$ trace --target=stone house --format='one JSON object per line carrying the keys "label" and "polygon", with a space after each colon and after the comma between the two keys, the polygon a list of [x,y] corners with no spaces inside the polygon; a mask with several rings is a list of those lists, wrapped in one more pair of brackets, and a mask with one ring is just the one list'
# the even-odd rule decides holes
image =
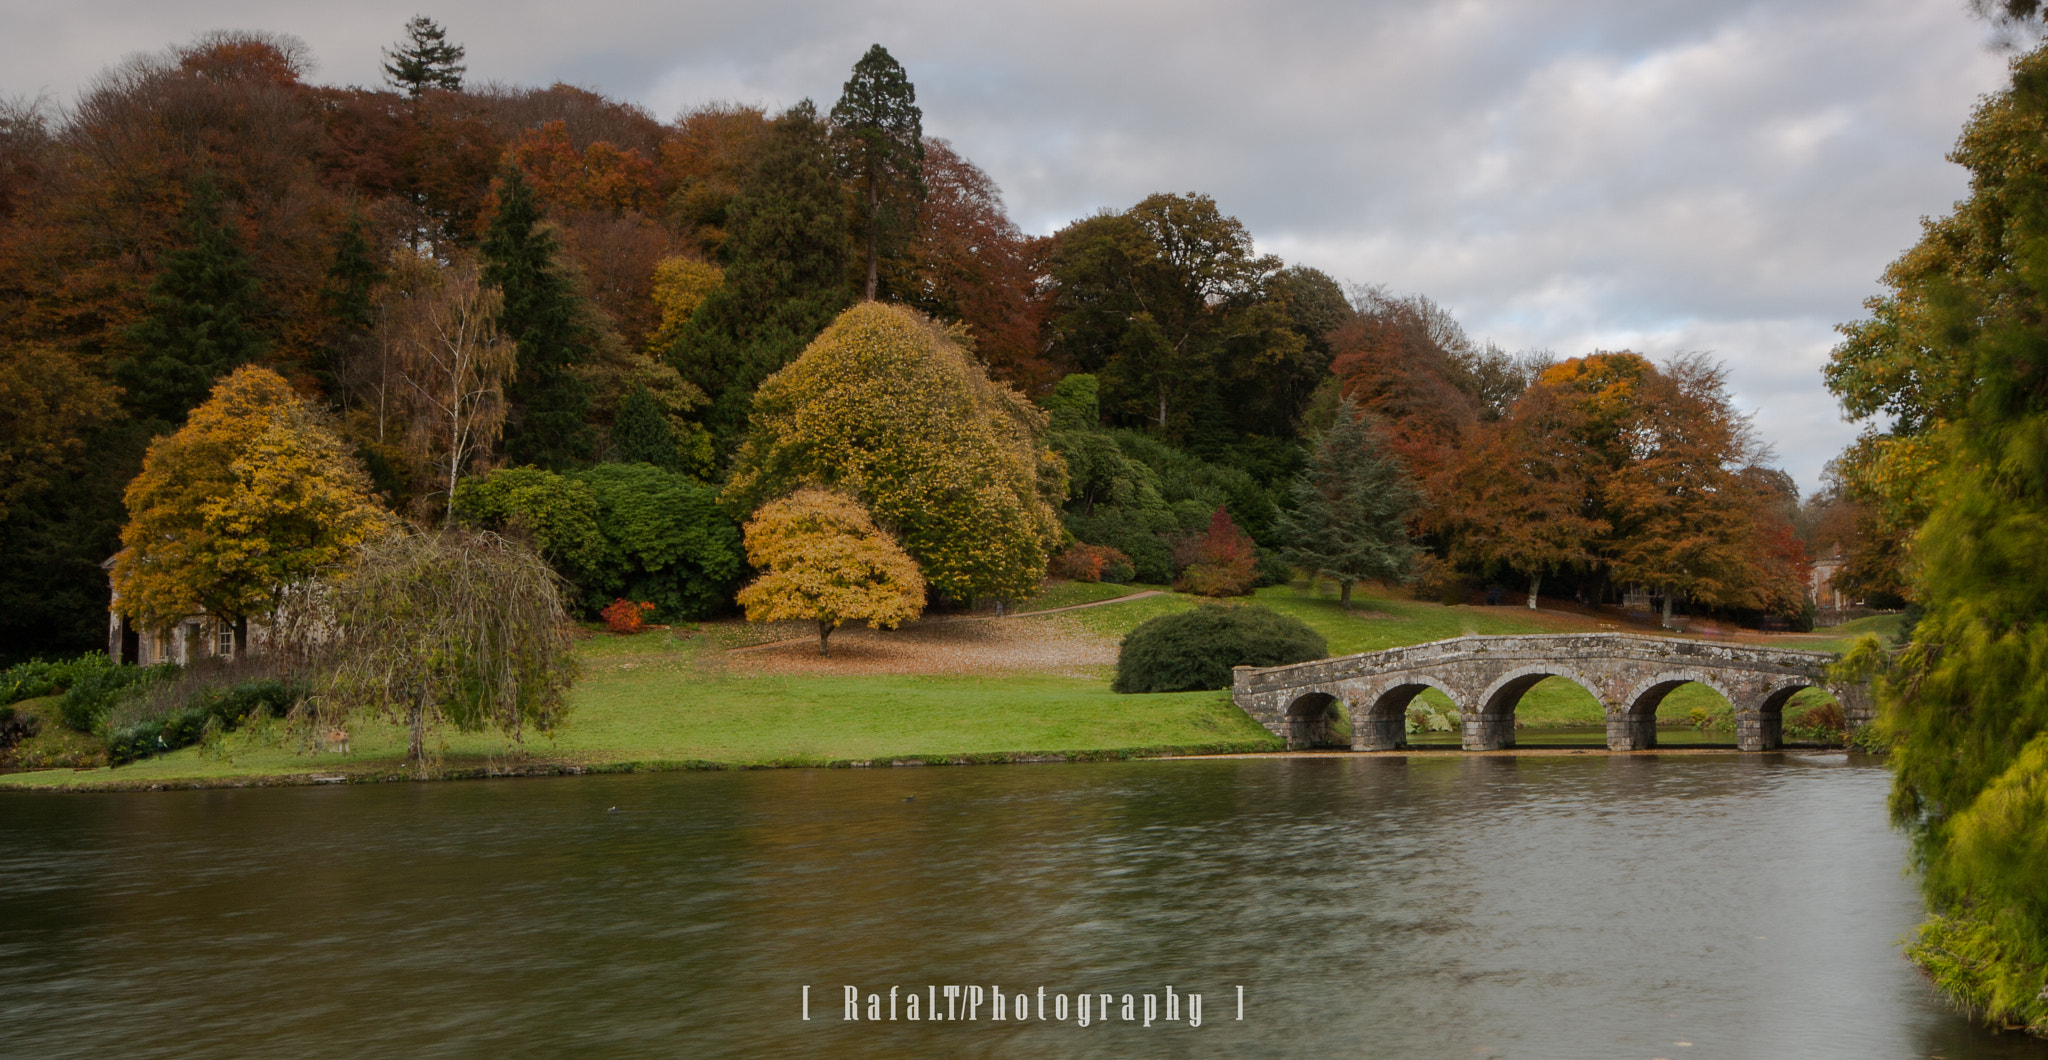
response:
{"label": "stone house", "polygon": [[[149,630],[137,626],[121,609],[120,594],[110,586],[109,627],[107,653],[110,659],[123,664],[146,665],[169,662],[185,665],[206,658],[232,659],[234,652],[234,627],[231,621],[203,613],[189,615],[163,630]],[[249,644],[252,652],[260,649],[269,632],[267,627],[252,619],[249,624]],[[110,572],[115,560],[111,556],[100,565]]]}

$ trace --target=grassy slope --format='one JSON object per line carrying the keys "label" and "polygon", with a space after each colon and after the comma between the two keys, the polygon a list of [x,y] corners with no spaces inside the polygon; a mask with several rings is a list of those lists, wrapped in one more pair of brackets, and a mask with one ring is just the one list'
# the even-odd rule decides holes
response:
{"label": "grassy slope", "polygon": [[[448,768],[506,766],[519,757],[600,767],[700,763],[750,765],[1066,752],[1117,753],[1164,747],[1271,747],[1277,742],[1216,692],[1117,697],[1107,691],[1107,680],[1023,674],[986,676],[805,676],[740,674],[726,668],[724,647],[771,638],[766,631],[720,625],[674,635],[662,630],[631,638],[593,635],[580,643],[587,672],[574,691],[574,714],[556,735],[530,735],[523,749],[493,735],[446,732],[433,737]],[[191,748],[113,770],[56,770],[0,776],[0,785],[144,784],[182,780],[317,773],[397,773],[404,742],[396,725],[365,718],[355,725],[351,756],[306,755],[280,727],[231,735],[215,748]],[[1335,655],[1462,635],[1556,632],[1597,628],[1592,621],[1505,608],[1444,607],[1433,603],[1360,595],[1348,613],[1331,592],[1282,586],[1259,591],[1258,602],[1302,619],[1324,634]],[[1192,598],[1171,594],[1019,621],[1055,623],[1119,637],[1146,619],[1195,606]],[[1603,715],[1591,694],[1554,678],[1530,690],[1517,714],[1526,725],[1598,725]],[[1063,584],[1017,610],[1049,608],[1125,595],[1132,587]],[[1668,699],[1659,716],[1681,722],[1694,706],[1725,709],[1725,701],[1708,689],[1689,685]]]}

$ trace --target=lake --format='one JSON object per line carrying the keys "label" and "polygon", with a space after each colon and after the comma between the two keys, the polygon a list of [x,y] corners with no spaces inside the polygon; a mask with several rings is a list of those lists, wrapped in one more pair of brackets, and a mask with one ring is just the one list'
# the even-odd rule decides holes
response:
{"label": "lake", "polygon": [[1821,754],[1415,758],[1383,756],[658,774],[471,782],[78,795],[0,793],[0,1057],[684,1056],[1267,1057],[2043,1057],[2043,1042],[1982,1031],[1948,1009],[1897,952],[1922,910],[1883,807],[1889,776],[1873,759]]}

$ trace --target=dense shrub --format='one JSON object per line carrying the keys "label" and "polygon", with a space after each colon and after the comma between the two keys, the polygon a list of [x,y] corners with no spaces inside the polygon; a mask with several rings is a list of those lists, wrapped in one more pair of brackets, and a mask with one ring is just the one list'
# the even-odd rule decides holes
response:
{"label": "dense shrub", "polygon": [[1249,536],[1238,529],[1223,506],[1218,506],[1212,515],[1206,534],[1190,541],[1191,560],[1180,573],[1175,586],[1182,591],[1213,597],[1244,595],[1250,593],[1258,578],[1256,545]]}
{"label": "dense shrub", "polygon": [[266,678],[206,689],[162,714],[110,726],[106,739],[109,762],[116,765],[200,742],[211,728],[215,731],[229,731],[256,717],[286,715],[303,695],[303,687],[292,680]]}
{"label": "dense shrub", "polygon": [[456,490],[453,506],[457,519],[480,528],[525,536],[557,572],[574,586],[571,608],[590,618],[618,598],[654,603],[654,619],[672,621],[703,618],[726,604],[744,569],[740,529],[714,507],[715,491],[687,476],[643,464],[610,464],[566,474],[532,468],[509,468],[463,482]]}
{"label": "dense shrub", "polygon": [[116,701],[133,688],[169,678],[178,672],[179,667],[172,662],[147,667],[127,666],[111,666],[87,671],[75,679],[59,705],[60,718],[66,726],[82,733],[92,733],[107,717]]}
{"label": "dense shrub", "polygon": [[1211,605],[1148,620],[1123,639],[1113,691],[1121,693],[1186,691],[1230,688],[1234,665],[1273,666],[1324,658],[1328,649],[1324,637],[1299,620],[1256,605]]}
{"label": "dense shrub", "polygon": [[114,665],[104,653],[93,652],[68,660],[48,661],[37,658],[0,671],[0,704],[11,704],[22,700],[59,694],[67,691],[80,676],[106,669]]}
{"label": "dense shrub", "polygon": [[626,635],[637,634],[645,629],[645,616],[656,607],[651,602],[636,602],[620,598],[603,608],[600,614],[612,633]]}
{"label": "dense shrub", "polygon": [[1129,581],[1135,575],[1135,568],[1129,556],[1116,548],[1077,542],[1053,560],[1049,568],[1049,574],[1079,582],[1103,582],[1120,583]]}

